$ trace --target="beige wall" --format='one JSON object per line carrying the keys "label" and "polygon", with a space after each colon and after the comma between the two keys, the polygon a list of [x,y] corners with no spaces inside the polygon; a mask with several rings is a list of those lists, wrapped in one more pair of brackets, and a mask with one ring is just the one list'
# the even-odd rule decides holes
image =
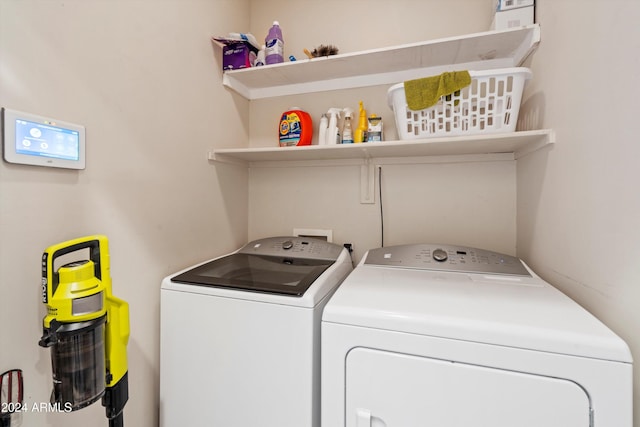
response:
{"label": "beige wall", "polygon": [[[129,346],[130,400],[125,409],[125,425],[145,427],[157,426],[159,370],[159,285],[164,276],[199,261],[238,247],[247,237],[247,172],[228,166],[211,166],[206,157],[209,147],[247,144],[248,103],[222,88],[220,56],[209,42],[209,36],[248,25],[249,10],[247,1],[98,1],[0,0],[0,105],[85,125],[87,138],[87,166],[84,171],[60,170],[0,163],[0,369],[23,368],[27,404],[48,402],[51,390],[51,370],[48,351],[37,346],[45,309],[40,302],[40,256],[48,245],[88,234],[102,233],[109,236],[114,293],[130,303],[131,335]],[[24,413],[23,427],[107,425],[103,408],[98,404],[69,415],[36,413]]]}
{"label": "beige wall", "polygon": [[[489,162],[477,162],[477,158],[470,159],[450,158],[424,162],[419,159],[381,162],[385,245],[422,242],[441,242],[482,247],[508,253],[516,253],[516,192],[515,161],[493,159]],[[491,19],[491,0],[422,1],[411,0],[395,1],[392,7],[385,1],[357,1],[293,2],[283,1],[252,1],[251,24],[253,33],[263,38],[273,20],[279,20],[285,39],[285,56],[304,58],[303,48],[312,49],[321,44],[334,44],[345,53],[488,30]],[[290,234],[294,228],[328,228],[333,230],[334,242],[354,244],[356,261],[368,250],[381,245],[381,221],[379,204],[360,204],[360,166],[356,164],[327,166],[312,162],[282,169],[258,166],[250,169],[249,236],[255,238],[275,234]],[[349,107],[357,111],[359,99],[363,101],[368,111],[382,116],[387,140],[397,139],[393,113],[387,104],[387,91],[390,85],[290,96],[252,101],[250,106],[251,128],[250,145],[258,147],[277,145],[277,127],[281,112],[296,106],[308,111],[314,120],[314,144],[317,139],[317,121],[329,107]]]}
{"label": "beige wall", "polygon": [[[535,117],[541,127],[555,129],[558,141],[552,149],[540,151],[518,162],[518,254],[527,260],[536,271],[585,307],[627,341],[637,362],[640,357],[640,312],[637,305],[640,300],[640,200],[638,194],[640,146],[638,142],[640,127],[638,102],[640,90],[635,82],[640,74],[640,39],[640,2],[633,0],[598,1],[562,0],[538,0],[537,14],[542,28],[542,43],[531,59],[534,78],[525,95],[525,114]],[[640,425],[640,370],[635,368],[635,427]]]}
{"label": "beige wall", "polygon": [[[250,238],[289,233],[293,227],[332,228],[336,241],[356,244],[356,258],[380,243],[379,206],[359,204],[359,166],[296,165],[283,170],[271,167],[242,168],[205,161],[209,147],[274,146],[278,114],[293,105],[307,109],[316,120],[330,106],[356,106],[359,99],[384,118],[389,138],[396,138],[391,111],[386,105],[386,86],[248,102],[221,87],[220,53],[210,46],[209,36],[248,28],[261,40],[273,19],[281,20],[288,53],[302,57],[302,49],[333,42],[346,52],[482,31],[489,26],[491,0],[415,1],[382,1],[188,0],[90,1],[0,0],[0,105],[84,124],[87,128],[87,170],[79,172],[0,164],[0,369],[24,368],[27,402],[48,401],[51,380],[48,352],[37,347],[44,309],[39,300],[39,258],[45,246],[85,234],[102,233],[110,236],[114,293],[131,303],[130,384],[131,399],[125,410],[126,424],[145,427],[157,426],[159,284],[162,277],[199,260],[231,250]],[[572,296],[628,341],[634,354],[640,354],[639,317],[632,304],[640,299],[635,284],[640,279],[637,219],[640,209],[634,186],[638,179],[637,84],[640,7],[637,1],[538,0],[538,19],[542,27],[542,43],[529,62],[535,75],[526,92],[525,111],[532,122],[557,132],[557,145],[514,162],[493,158],[489,162],[463,161],[382,165],[386,244],[432,241],[473,245],[520,255],[540,274]],[[93,425],[105,416],[102,407],[96,405],[74,414],[25,414],[25,427]],[[357,18],[366,9],[366,19]]]}

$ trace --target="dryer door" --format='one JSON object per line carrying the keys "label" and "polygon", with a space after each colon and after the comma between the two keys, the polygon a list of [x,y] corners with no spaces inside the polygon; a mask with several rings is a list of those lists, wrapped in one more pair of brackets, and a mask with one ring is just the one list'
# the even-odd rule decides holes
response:
{"label": "dryer door", "polygon": [[361,348],[355,348],[347,356],[345,426],[350,427],[423,427],[427,426],[450,427],[588,427],[590,423],[590,400],[584,389],[573,382],[566,380],[448,361]]}

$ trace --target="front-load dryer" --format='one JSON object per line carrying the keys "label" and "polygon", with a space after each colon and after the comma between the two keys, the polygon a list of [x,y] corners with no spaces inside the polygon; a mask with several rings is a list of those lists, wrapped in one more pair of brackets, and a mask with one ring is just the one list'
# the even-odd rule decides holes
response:
{"label": "front-load dryer", "polygon": [[424,244],[380,248],[369,251],[333,296],[325,308],[322,325],[322,427],[416,427],[420,426],[475,427],[632,427],[632,359],[627,345],[603,324],[576,303],[537,276],[517,258],[483,250],[453,246]]}
{"label": "front-load dryer", "polygon": [[201,264],[165,278],[161,286],[160,426],[285,427],[316,427],[320,425],[320,327],[322,310],[334,290],[352,270],[350,254],[341,246],[320,240],[291,237],[274,237],[250,242],[238,251]]}

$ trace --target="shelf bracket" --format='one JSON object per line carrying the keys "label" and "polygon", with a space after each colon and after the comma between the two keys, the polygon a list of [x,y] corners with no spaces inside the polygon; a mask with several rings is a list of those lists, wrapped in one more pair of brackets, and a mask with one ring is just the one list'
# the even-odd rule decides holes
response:
{"label": "shelf bracket", "polygon": [[218,154],[212,150],[207,153],[207,159],[212,162],[222,163],[239,166],[244,167],[248,167],[248,162],[243,160],[237,159],[232,156],[227,156]]}
{"label": "shelf bracket", "polygon": [[360,186],[360,204],[375,204],[375,171],[374,165],[371,158],[367,158],[364,164],[360,166],[361,171]]}

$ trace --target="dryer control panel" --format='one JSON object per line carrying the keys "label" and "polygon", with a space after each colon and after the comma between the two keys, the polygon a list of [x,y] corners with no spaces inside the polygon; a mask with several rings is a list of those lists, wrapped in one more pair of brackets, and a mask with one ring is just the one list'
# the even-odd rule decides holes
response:
{"label": "dryer control panel", "polygon": [[320,260],[328,260],[333,261],[337,260],[343,250],[345,250],[342,246],[317,239],[302,237],[284,236],[261,239],[253,241],[247,244],[237,252],[241,253],[270,256],[311,259]]}
{"label": "dryer control panel", "polygon": [[449,245],[431,244],[415,244],[384,247],[371,250],[367,254],[364,265],[394,266],[406,268],[458,272],[516,275],[531,276],[519,258],[482,249]]}

